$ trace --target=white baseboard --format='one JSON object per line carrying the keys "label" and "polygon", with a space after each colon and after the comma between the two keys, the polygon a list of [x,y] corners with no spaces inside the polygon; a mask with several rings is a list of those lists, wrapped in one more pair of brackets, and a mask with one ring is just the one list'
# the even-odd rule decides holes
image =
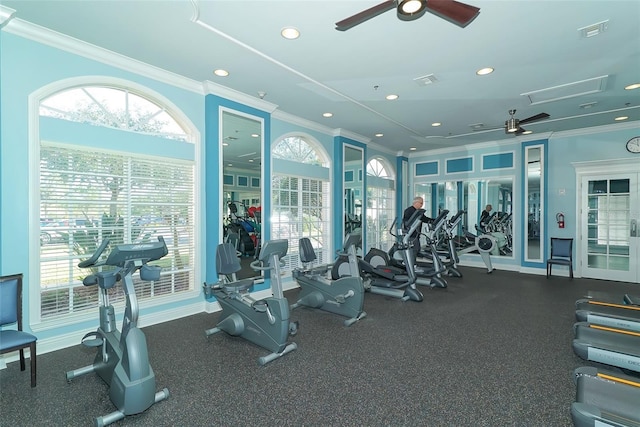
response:
{"label": "white baseboard", "polygon": [[[213,312],[221,309],[218,303],[209,303],[203,301],[171,309],[139,317],[139,327],[141,328],[174,320],[200,313],[205,311]],[[57,335],[53,337],[37,340],[37,354],[40,355],[70,347],[79,344],[81,339],[86,333],[96,330],[92,327],[84,330],[80,330],[69,333]],[[19,360],[19,353],[17,351],[0,356],[0,369],[6,368],[6,364]],[[25,351],[25,358],[29,353],[28,348]]]}

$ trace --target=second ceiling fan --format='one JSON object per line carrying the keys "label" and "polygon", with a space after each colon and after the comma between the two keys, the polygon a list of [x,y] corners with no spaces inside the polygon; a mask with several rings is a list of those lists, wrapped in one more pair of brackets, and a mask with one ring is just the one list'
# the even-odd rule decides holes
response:
{"label": "second ceiling fan", "polygon": [[550,115],[546,113],[540,113],[530,117],[520,120],[514,117],[516,110],[514,109],[509,111],[510,116],[511,114],[511,118],[505,121],[504,129],[506,134],[510,134],[519,135],[527,131],[520,126],[523,124],[530,123],[536,121],[545,119],[550,117]]}
{"label": "second ceiling fan", "polygon": [[473,21],[477,17],[480,12],[479,8],[452,0],[388,0],[336,23],[336,29],[340,31],[345,31],[370,19],[380,14],[396,8],[398,18],[402,20],[408,21],[416,19],[422,16],[427,11],[448,21],[463,28]]}

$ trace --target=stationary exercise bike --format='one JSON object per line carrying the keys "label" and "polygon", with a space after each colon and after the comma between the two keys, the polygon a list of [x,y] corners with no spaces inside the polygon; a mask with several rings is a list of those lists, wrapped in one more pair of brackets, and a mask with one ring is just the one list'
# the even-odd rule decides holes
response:
{"label": "stationary exercise bike", "polygon": [[[163,257],[169,252],[162,237],[158,237],[158,242],[116,245],[105,259],[99,260],[109,243],[109,239],[105,239],[93,255],[88,259],[79,263],[77,267],[84,268],[106,266],[112,266],[117,268],[92,274],[83,279],[84,286],[98,285],[100,292],[100,325],[97,331],[86,334],[82,340],[83,344],[90,347],[99,347],[93,364],[66,373],[67,380],[95,371],[110,387],[109,394],[112,402],[117,410],[109,414],[95,419],[95,426],[104,426],[122,419],[126,416],[141,413],[152,405],[169,397],[168,389],[156,392],[155,374],[149,363],[145,334],[137,327],[139,309],[132,276],[136,270],[140,270],[140,279],[146,281],[155,281],[160,279],[160,267],[150,266],[146,263]],[[114,307],[109,304],[108,290],[116,285],[120,280],[125,291],[126,303],[121,333],[116,327]]]}
{"label": "stationary exercise bike", "polygon": [[260,366],[270,362],[296,349],[296,343],[288,343],[288,336],[296,333],[298,324],[289,322],[289,304],[283,293],[280,270],[281,260],[286,254],[288,249],[288,241],[284,239],[264,242],[257,260],[251,263],[253,270],[270,271],[273,296],[256,301],[248,294],[254,283],[253,279],[236,280],[236,274],[241,268],[236,249],[229,243],[224,243],[218,246],[217,251],[216,265],[220,280],[213,284],[204,283],[205,298],[215,296],[223,310],[216,327],[204,331],[207,336],[223,331],[230,335],[241,337],[272,352],[258,359]]}
{"label": "stationary exercise bike", "polygon": [[362,240],[361,234],[357,233],[348,235],[342,251],[337,254],[348,258],[351,271],[349,276],[333,280],[326,277],[332,265],[318,266],[314,268],[306,267],[317,259],[315,252],[308,238],[302,238],[299,242],[300,258],[305,268],[293,270],[292,275],[297,281],[301,289],[298,300],[295,304],[291,305],[291,309],[305,306],[318,309],[348,317],[344,322],[344,326],[349,326],[366,316],[366,312],[363,311],[364,299],[364,285],[359,273],[358,260],[356,254],[356,247]]}

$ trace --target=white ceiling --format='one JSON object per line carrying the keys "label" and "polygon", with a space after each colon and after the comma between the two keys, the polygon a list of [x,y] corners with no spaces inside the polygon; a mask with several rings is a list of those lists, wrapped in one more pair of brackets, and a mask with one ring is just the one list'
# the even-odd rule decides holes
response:
{"label": "white ceiling", "polygon": [[[535,133],[520,139],[594,126],[615,124],[614,117],[628,116],[630,121],[640,120],[640,90],[623,90],[626,85],[640,82],[640,0],[561,1],[553,0],[470,0],[466,2],[482,9],[479,16],[464,29],[428,13],[415,21],[403,22],[391,10],[343,33],[334,29],[335,23],[383,0],[213,1],[178,0],[170,1],[38,1],[3,0],[3,5],[16,10],[13,19],[31,22],[200,82],[210,81],[257,98],[264,91],[264,100],[277,105],[279,110],[336,130],[345,130],[395,151],[424,150],[515,138],[501,130],[510,109],[517,109],[516,118],[523,119],[545,111],[551,118],[522,126]],[[525,93],[574,83],[605,76],[601,91],[532,106]],[[581,38],[578,29],[607,20],[605,31],[595,37]],[[298,40],[285,40],[279,32],[285,26],[296,26],[302,34]],[[420,86],[413,80],[432,73],[438,81]],[[570,86],[558,90],[563,97],[585,90]],[[219,79],[211,73],[216,68],[228,69],[230,76]],[[493,67],[496,71],[484,77],[474,74],[481,67]],[[399,94],[399,100],[386,101],[386,94]],[[471,124],[484,124],[484,130],[474,131]],[[333,112],[332,118],[322,118],[323,112]],[[440,127],[430,126],[434,122],[442,122]],[[580,106],[595,102],[589,109]]]}

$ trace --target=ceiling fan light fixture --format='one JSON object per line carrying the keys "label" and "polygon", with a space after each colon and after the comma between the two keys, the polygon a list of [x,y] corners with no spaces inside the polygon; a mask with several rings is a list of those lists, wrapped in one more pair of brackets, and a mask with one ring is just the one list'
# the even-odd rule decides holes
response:
{"label": "ceiling fan light fixture", "polygon": [[427,1],[425,0],[402,0],[398,2],[397,13],[398,18],[405,21],[409,21],[414,20],[423,16],[426,11]]}
{"label": "ceiling fan light fixture", "polygon": [[513,133],[517,131],[519,126],[518,121],[517,119],[512,117],[505,122],[506,130],[507,133]]}

